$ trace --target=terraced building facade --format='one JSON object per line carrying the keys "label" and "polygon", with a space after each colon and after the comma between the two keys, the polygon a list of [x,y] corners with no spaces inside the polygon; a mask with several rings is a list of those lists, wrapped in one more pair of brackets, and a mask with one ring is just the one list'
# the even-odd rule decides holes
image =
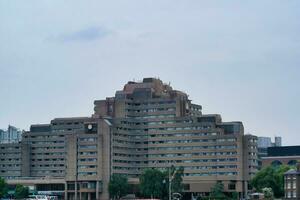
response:
{"label": "terraced building facade", "polygon": [[230,192],[236,191],[241,194],[247,192],[248,182],[257,170],[257,137],[249,135],[244,135],[244,130],[242,122],[222,122],[221,115],[206,115],[202,114],[200,105],[192,104],[187,94],[172,89],[169,85],[165,84],[159,79],[146,78],[141,82],[128,82],[124,87],[122,91],[117,91],[115,97],[99,101],[95,101],[95,112],[94,117],[110,117],[113,119],[112,150],[112,173],[125,174],[133,181],[138,181],[138,176],[147,168],[158,168],[163,170],[173,165],[176,167],[184,166],[184,180],[187,192],[204,193],[209,192],[212,186],[218,181],[222,181],[225,186],[225,191]]}
{"label": "terraced building facade", "polygon": [[[117,91],[114,97],[94,101],[94,112],[91,117],[71,118],[59,118],[52,120],[50,124],[42,125],[32,125],[30,130],[24,134],[20,144],[28,156],[21,157],[23,165],[19,176],[9,182],[13,184],[19,182],[28,184],[33,183],[42,190],[50,190],[56,188],[63,192],[62,196],[66,199],[109,199],[107,188],[110,176],[114,173],[127,175],[131,184],[137,184],[139,175],[147,168],[157,168],[163,170],[173,165],[177,167],[184,166],[184,176],[185,192],[203,194],[208,193],[213,185],[220,181],[224,184],[226,192],[237,192],[242,196],[247,192],[248,182],[257,170],[257,137],[250,135],[245,135],[242,122],[222,122],[221,116],[217,114],[208,115],[202,114],[202,107],[191,102],[186,93],[175,90],[168,84],[164,84],[161,80],[153,78],[146,78],[139,82],[129,82],[124,86],[123,90]],[[22,181],[22,177],[27,177],[31,180]],[[1,173],[5,174],[5,169]]]}

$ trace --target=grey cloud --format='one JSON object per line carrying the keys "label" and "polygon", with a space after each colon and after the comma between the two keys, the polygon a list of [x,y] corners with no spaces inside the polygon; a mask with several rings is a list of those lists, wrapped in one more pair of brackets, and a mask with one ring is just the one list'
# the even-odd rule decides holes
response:
{"label": "grey cloud", "polygon": [[105,37],[111,33],[110,31],[102,27],[89,27],[84,29],[76,31],[77,32],[63,34],[56,37],[54,39],[60,42],[77,42],[92,41],[104,38]]}

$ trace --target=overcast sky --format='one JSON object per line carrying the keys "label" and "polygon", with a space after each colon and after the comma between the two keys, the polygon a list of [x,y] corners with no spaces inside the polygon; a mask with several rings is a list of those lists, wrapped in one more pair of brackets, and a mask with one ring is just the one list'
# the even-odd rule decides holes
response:
{"label": "overcast sky", "polygon": [[300,0],[278,1],[274,0],[266,1],[212,1],[142,0],[98,1],[51,0],[27,1],[1,0],[0,7],[0,128],[6,129],[9,123],[27,131],[31,124],[48,123],[55,117],[90,116],[93,112],[93,101],[114,95],[129,80],[140,80],[144,77],[158,77],[165,82],[171,82],[173,88],[187,92],[194,103],[202,105],[204,114],[218,113],[222,115],[223,121],[243,121],[246,133],[251,133],[260,136],[283,136],[283,145],[298,145],[300,140]]}

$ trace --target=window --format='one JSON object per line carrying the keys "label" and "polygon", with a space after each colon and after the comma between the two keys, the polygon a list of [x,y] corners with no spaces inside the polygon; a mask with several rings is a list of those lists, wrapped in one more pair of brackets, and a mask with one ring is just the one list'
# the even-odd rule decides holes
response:
{"label": "window", "polygon": [[96,149],[97,146],[95,145],[80,145],[79,148],[82,149]]}
{"label": "window", "polygon": [[236,188],[236,183],[234,182],[230,182],[228,185],[228,189],[231,190],[235,190]]}
{"label": "window", "polygon": [[75,190],[75,184],[73,183],[68,183],[67,185],[67,189],[70,190]]}

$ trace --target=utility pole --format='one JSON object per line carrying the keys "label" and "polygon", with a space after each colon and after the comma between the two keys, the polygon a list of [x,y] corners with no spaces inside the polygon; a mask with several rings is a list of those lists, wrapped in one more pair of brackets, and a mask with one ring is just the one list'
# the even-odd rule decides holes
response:
{"label": "utility pole", "polygon": [[169,176],[169,200],[173,200],[171,198],[171,192],[172,194],[171,189],[172,180],[171,175],[171,167],[169,167],[168,170],[169,174],[168,172]]}
{"label": "utility pole", "polygon": [[173,180],[175,175],[177,171],[175,167],[175,169],[172,176],[171,175],[171,169],[173,165],[172,165],[168,168],[169,180],[169,200],[172,200],[172,180]]}

